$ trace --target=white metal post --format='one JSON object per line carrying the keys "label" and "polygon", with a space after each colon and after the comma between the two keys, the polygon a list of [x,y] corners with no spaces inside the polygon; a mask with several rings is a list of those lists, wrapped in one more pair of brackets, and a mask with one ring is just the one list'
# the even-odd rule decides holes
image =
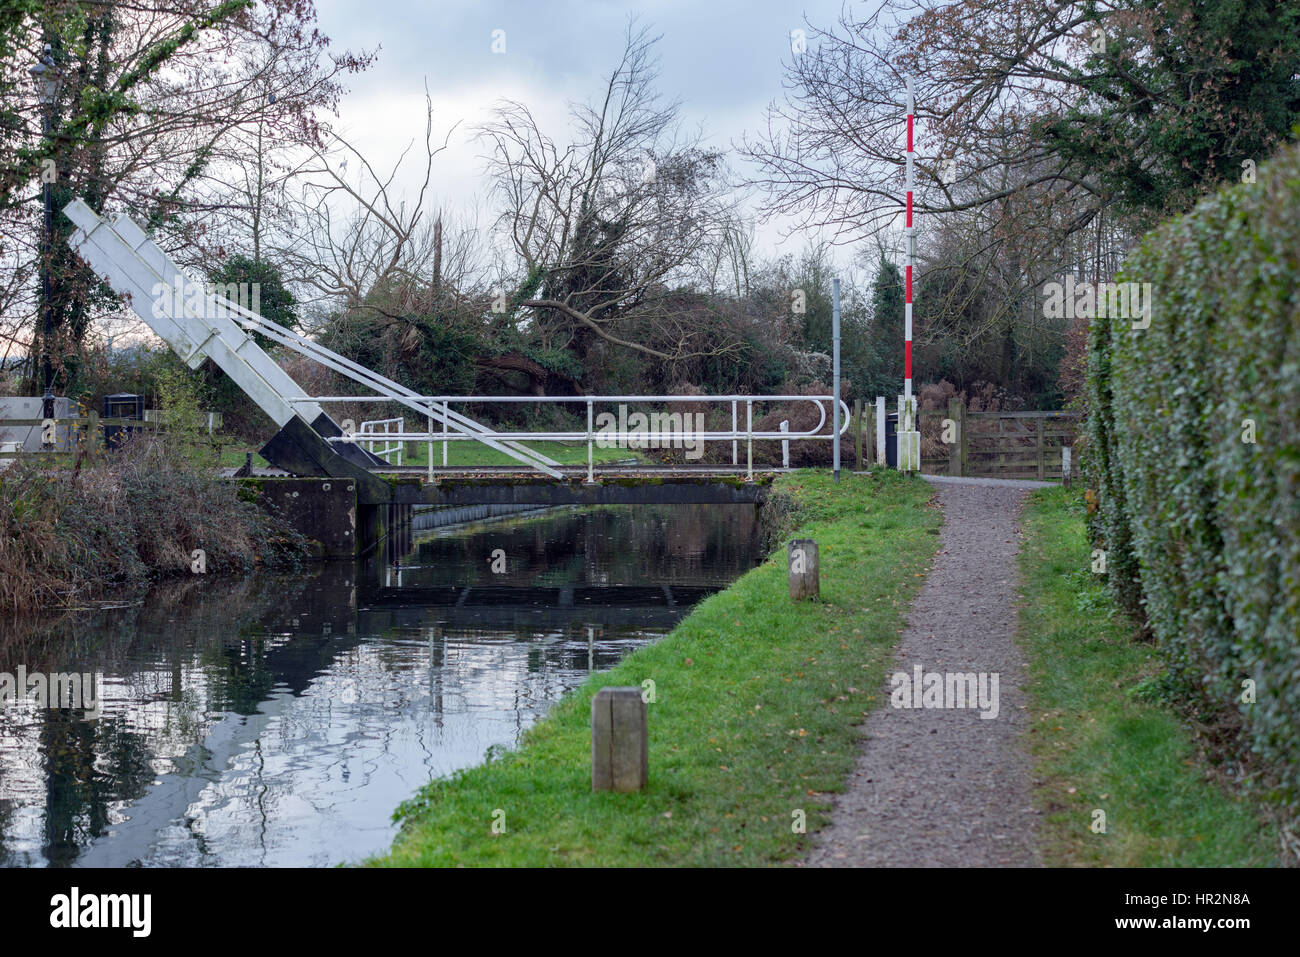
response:
{"label": "white metal post", "polygon": [[731,429],[733,436],[733,467],[738,466],[738,443],[735,437],[738,422],[737,419],[737,403],[734,399],[731,404],[732,409],[731,424]]}
{"label": "white metal post", "polygon": [[747,400],[747,481],[753,481],[752,452],[753,441],[752,428],[752,400]]}
{"label": "white metal post", "polygon": [[840,399],[840,281],[835,277],[832,281],[833,303],[833,403],[833,478],[837,484],[840,477],[841,454]]}
{"label": "white metal post", "polygon": [[905,443],[902,434],[906,426],[903,413],[905,401],[905,396],[901,394],[897,396],[896,405],[897,420],[895,437],[896,459],[896,467],[899,471],[905,470],[905,459],[904,455]]}
{"label": "white metal post", "polygon": [[433,431],[433,421],[432,416],[427,416],[428,442],[426,443],[427,459],[427,473],[429,482],[433,481],[434,458],[433,449],[434,436]]}
{"label": "white metal post", "polygon": [[881,467],[885,467],[887,462],[885,429],[886,427],[886,405],[884,396],[878,396],[876,400],[876,464]]}
{"label": "white metal post", "polygon": [[[782,460],[783,468],[789,470],[789,439],[782,439]],[[789,422],[786,420],[780,423],[780,431],[786,434],[789,430]]]}
{"label": "white metal post", "polygon": [[448,442],[447,438],[448,432],[448,403],[442,402],[443,414],[443,438],[442,447],[444,468],[448,466]]}
{"label": "white metal post", "polygon": [[916,400],[914,396],[898,395],[898,425],[896,431],[897,455],[897,468],[901,471],[919,471],[921,466],[920,459],[920,434],[917,427]]}
{"label": "white metal post", "polygon": [[587,483],[594,483],[594,451],[593,446],[594,428],[593,405],[592,401],[588,399],[587,406],[587,416],[588,424],[587,429],[588,451],[588,470]]}

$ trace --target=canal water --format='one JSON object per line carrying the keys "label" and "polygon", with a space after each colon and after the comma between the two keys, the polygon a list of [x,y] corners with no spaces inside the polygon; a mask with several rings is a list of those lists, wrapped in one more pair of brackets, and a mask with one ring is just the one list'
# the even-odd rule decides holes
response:
{"label": "canal water", "polygon": [[97,704],[97,713],[27,700],[0,706],[0,864],[7,866],[324,866],[356,861],[387,848],[395,834],[391,812],[428,780],[481,762],[488,749],[508,747],[566,691],[667,631],[701,599],[750,569],[761,555],[753,506],[640,506],[576,510],[406,535],[364,564],[331,564],[294,575],[262,573],[236,579],[199,576],[120,598],[118,606],[75,612],[49,622],[0,622],[0,675],[73,673],[92,676],[95,694],[71,704]]}

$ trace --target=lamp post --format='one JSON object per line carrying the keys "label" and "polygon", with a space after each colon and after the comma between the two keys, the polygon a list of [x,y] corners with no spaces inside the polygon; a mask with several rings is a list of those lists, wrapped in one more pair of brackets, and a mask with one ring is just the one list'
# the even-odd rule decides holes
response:
{"label": "lamp post", "polygon": [[[53,309],[51,287],[51,262],[53,250],[53,209],[50,177],[42,171],[44,223],[41,251],[42,297],[43,320],[42,357],[44,386],[43,418],[54,418],[53,369],[50,351],[53,334]],[[37,92],[38,101],[42,109],[42,127],[44,137],[49,140],[53,125],[53,110],[58,94],[58,80],[50,44],[46,43],[41,60],[30,68]]]}

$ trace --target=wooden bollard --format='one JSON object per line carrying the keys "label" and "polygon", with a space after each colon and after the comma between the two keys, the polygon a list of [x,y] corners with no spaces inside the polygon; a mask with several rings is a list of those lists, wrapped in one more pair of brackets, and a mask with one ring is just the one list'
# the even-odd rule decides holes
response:
{"label": "wooden bollard", "polygon": [[819,575],[818,544],[812,540],[791,540],[788,553],[789,590],[790,598],[795,601],[819,597]]}
{"label": "wooden bollard", "polygon": [[643,789],[648,784],[648,727],[647,706],[640,687],[606,687],[598,691],[592,700],[591,713],[592,737],[592,789],[631,792]]}
{"label": "wooden bollard", "polygon": [[1071,447],[1064,445],[1061,449],[1062,482],[1064,487],[1068,488],[1071,486],[1072,476]]}
{"label": "wooden bollard", "polygon": [[96,458],[103,449],[102,434],[100,430],[98,413],[92,411],[87,418],[86,437],[86,450],[88,457]]}

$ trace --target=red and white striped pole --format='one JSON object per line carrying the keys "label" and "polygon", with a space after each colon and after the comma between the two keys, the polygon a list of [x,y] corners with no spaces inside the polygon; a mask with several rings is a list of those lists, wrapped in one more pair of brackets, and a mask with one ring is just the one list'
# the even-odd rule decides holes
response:
{"label": "red and white striped pole", "polygon": [[912,396],[913,294],[913,273],[914,251],[913,216],[914,103],[913,78],[909,75],[906,79],[906,113],[907,135],[906,162],[906,209],[905,224],[906,240],[905,285],[904,401],[910,403]]}

